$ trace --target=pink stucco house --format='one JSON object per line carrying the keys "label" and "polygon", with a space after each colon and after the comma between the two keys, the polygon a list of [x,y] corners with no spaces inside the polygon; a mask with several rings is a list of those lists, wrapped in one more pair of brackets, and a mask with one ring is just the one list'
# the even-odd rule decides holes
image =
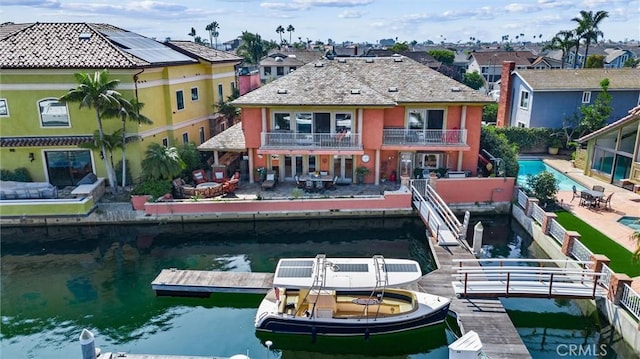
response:
{"label": "pink stucco house", "polygon": [[466,171],[468,175],[476,175],[483,105],[492,102],[488,97],[417,62],[403,56],[381,57],[337,58],[333,60],[322,59],[306,64],[295,71],[242,96],[231,103],[241,108],[242,128],[245,136],[251,180],[255,181],[256,169],[260,167],[276,171],[280,181],[294,181],[296,175],[323,172],[341,182],[356,182],[358,166],[370,169],[363,181],[377,184],[382,180],[399,180],[402,176],[413,177],[419,168],[427,172],[445,168],[451,171]]}

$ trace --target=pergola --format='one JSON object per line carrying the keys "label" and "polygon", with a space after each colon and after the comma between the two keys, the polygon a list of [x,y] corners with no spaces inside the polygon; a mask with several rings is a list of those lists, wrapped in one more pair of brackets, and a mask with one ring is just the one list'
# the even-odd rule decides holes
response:
{"label": "pergola", "polygon": [[[213,156],[214,162],[211,166],[227,166],[238,158],[242,152],[246,152],[246,148],[244,135],[240,121],[232,126],[201,144],[197,149],[203,152],[213,152]],[[220,156],[219,152],[224,152],[224,155]]]}

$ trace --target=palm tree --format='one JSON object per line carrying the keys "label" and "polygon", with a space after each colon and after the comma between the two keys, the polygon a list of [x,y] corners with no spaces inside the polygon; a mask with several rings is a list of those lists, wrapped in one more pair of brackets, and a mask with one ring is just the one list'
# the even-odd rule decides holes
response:
{"label": "palm tree", "polygon": [[280,44],[284,43],[283,42],[282,35],[285,31],[284,27],[280,25],[276,28],[276,33],[278,33],[280,37]]}
{"label": "palm tree", "polygon": [[86,149],[95,150],[100,150],[103,145],[109,154],[108,158],[103,156],[102,160],[110,162],[112,167],[114,166],[113,159],[113,150],[120,147],[119,139],[121,130],[120,129],[111,134],[104,134],[103,140],[100,137],[99,130],[95,130],[93,134],[93,140],[90,142],[85,142],[78,145],[78,147]]}
{"label": "palm tree", "polygon": [[291,45],[292,38],[292,34],[295,30],[295,28],[291,24],[287,27],[286,31],[289,32],[290,40],[289,38],[289,42]]}
{"label": "palm tree", "polygon": [[213,44],[213,37],[215,40],[215,47],[217,50],[217,39],[220,33],[216,30],[219,29],[219,24],[215,21],[213,21],[205,27],[205,30],[209,32],[210,41],[211,47]]}
{"label": "palm tree", "polygon": [[565,59],[567,55],[573,47],[577,46],[578,40],[574,38],[574,34],[573,31],[567,30],[561,30],[551,39],[550,43],[546,44],[543,48],[543,50],[562,50],[561,68],[564,68],[565,63]]}
{"label": "palm tree", "polygon": [[140,113],[141,109],[144,107],[144,103],[139,102],[135,97],[131,100],[121,102],[121,105],[119,109],[108,109],[103,115],[104,118],[120,117],[122,121],[122,128],[120,129],[121,135],[121,142],[119,146],[122,148],[122,176],[121,181],[123,189],[126,185],[126,120],[136,121],[140,124],[152,124],[153,121]]}
{"label": "palm tree", "polygon": [[154,179],[159,180],[168,179],[172,179],[179,174],[185,167],[184,161],[180,158],[179,153],[176,147],[165,147],[157,143],[151,143],[145,152],[145,157],[141,163],[143,172],[145,175],[146,179]]}
{"label": "palm tree", "polygon": [[[582,10],[580,13],[580,17],[576,17],[571,20],[578,22],[578,26],[576,30],[580,37],[580,38],[585,40],[585,60],[588,56],[589,47],[592,42],[597,43],[598,37],[603,36],[603,32],[598,27],[603,20],[608,17],[608,11],[597,11],[594,15],[593,11],[588,11]],[[583,61],[582,67],[585,67],[586,61]]]}
{"label": "palm tree", "polygon": [[188,32],[188,36],[194,37],[196,36],[196,32],[195,28],[191,27],[191,30],[189,34]]}
{"label": "palm tree", "polygon": [[[92,76],[87,73],[78,73],[74,74],[76,80],[79,84],[77,88],[69,90],[67,94],[59,98],[59,102],[78,102],[80,109],[85,108],[94,109],[98,126],[100,150],[103,158],[107,159],[107,153],[104,140],[105,136],[103,125],[103,113],[108,110],[121,108],[124,100],[119,92],[115,90],[120,80],[114,79],[108,79],[108,70],[96,71]],[[109,161],[105,160],[105,166],[109,183],[113,192],[117,194],[117,187],[114,170]]]}
{"label": "palm tree", "polygon": [[258,64],[260,60],[265,54],[265,48],[271,46],[267,43],[263,43],[260,35],[251,33],[247,31],[244,31],[241,36],[242,42],[238,48],[237,53],[241,56],[248,62],[254,64]]}

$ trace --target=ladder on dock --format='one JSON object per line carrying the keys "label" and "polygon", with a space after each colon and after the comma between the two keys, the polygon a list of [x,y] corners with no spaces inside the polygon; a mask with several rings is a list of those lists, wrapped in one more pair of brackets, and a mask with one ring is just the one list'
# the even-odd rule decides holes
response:
{"label": "ladder on dock", "polygon": [[460,259],[454,260],[453,287],[457,297],[515,297],[572,298],[593,298],[606,295],[605,289],[598,284],[601,273],[597,273],[589,267],[592,262],[565,260],[514,259]]}
{"label": "ladder on dock", "polygon": [[448,246],[455,245],[459,245],[471,252],[470,248],[466,242],[466,234],[470,217],[470,213],[466,211],[462,224],[451,210],[433,188],[428,184],[428,180],[415,179],[411,181],[410,187],[412,194],[412,201],[414,206],[426,225],[430,235],[437,239],[438,244]]}

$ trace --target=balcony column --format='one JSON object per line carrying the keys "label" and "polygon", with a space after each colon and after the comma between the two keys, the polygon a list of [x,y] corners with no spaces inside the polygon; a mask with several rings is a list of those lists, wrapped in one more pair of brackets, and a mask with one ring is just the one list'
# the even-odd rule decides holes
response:
{"label": "balcony column", "polygon": [[363,130],[363,110],[364,109],[360,108],[357,113],[357,130],[355,131],[352,130],[353,133],[360,133],[360,136],[358,136],[358,145],[362,147],[362,139],[364,135]]}
{"label": "balcony column", "polygon": [[[460,125],[460,130],[466,129],[467,110],[467,106],[465,105],[463,106],[462,107]],[[458,151],[457,171],[462,171],[463,153],[462,151]]]}
{"label": "balcony column", "polygon": [[254,150],[253,148],[249,148],[247,149],[248,159],[249,183],[254,183],[254,175],[253,177],[254,169]]}
{"label": "balcony column", "polygon": [[259,132],[268,132],[267,123],[266,107],[262,107],[264,108],[261,108],[261,131]]}
{"label": "balcony column", "polygon": [[218,150],[214,150],[214,164],[217,165],[219,164],[219,154]]}
{"label": "balcony column", "polygon": [[375,174],[374,183],[375,185],[379,185],[380,171],[380,149],[376,149],[375,152],[375,157],[374,176]]}

